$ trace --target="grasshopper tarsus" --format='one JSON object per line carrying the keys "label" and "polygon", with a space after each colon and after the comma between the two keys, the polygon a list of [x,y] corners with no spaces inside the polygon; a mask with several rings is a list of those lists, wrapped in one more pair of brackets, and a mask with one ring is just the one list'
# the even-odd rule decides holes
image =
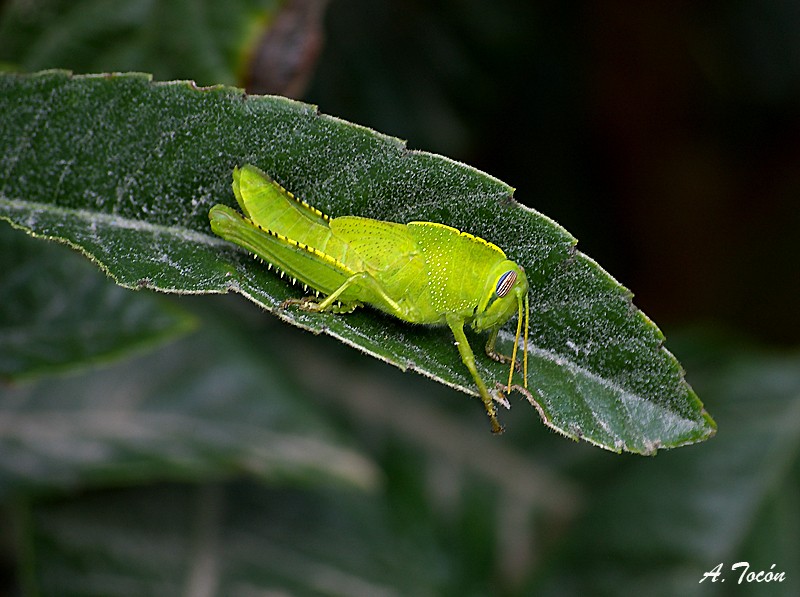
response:
{"label": "grasshopper tarsus", "polygon": [[507,365],[514,364],[514,370],[520,373],[524,370],[521,361],[515,361],[509,356],[498,352],[491,348],[487,345],[485,348],[485,352],[488,357],[493,360],[502,364]]}
{"label": "grasshopper tarsus", "polygon": [[303,311],[315,313],[326,312],[337,314],[345,314],[350,313],[363,304],[357,301],[344,303],[338,302],[331,304],[324,308],[320,306],[322,302],[318,297],[312,296],[307,296],[300,298],[292,298],[284,300],[278,308],[283,309],[294,306]]}
{"label": "grasshopper tarsus", "polygon": [[318,300],[314,297],[306,296],[301,298],[291,298],[284,300],[278,308],[285,309],[292,306],[295,306],[303,311],[314,312],[320,311]]}
{"label": "grasshopper tarsus", "polygon": [[500,424],[496,417],[490,415],[491,423],[491,432],[496,435],[500,435],[505,432],[504,425]]}

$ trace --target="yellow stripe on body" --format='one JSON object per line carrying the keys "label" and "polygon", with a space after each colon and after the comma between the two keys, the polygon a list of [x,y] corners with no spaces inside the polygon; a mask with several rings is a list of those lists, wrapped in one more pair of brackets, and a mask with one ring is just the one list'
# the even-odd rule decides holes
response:
{"label": "yellow stripe on body", "polygon": [[264,228],[256,224],[252,224],[261,231],[279,240],[321,259],[321,260],[342,270],[349,275],[354,275],[355,271],[340,261],[335,259],[317,248],[299,242],[279,233]]}

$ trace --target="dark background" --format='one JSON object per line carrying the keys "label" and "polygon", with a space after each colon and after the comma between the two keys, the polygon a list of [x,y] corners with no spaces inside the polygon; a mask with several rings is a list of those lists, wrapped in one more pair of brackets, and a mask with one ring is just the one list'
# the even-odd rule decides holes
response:
{"label": "dark background", "polygon": [[325,24],[325,46],[309,90],[302,96],[325,111],[408,140],[410,147],[442,153],[478,167],[517,188],[516,199],[554,218],[581,240],[579,246],[636,294],[636,303],[663,326],[714,321],[761,340],[794,345],[800,329],[800,265],[796,235],[800,224],[800,4],[786,1],[743,2],[436,2],[344,0],[330,3]]}

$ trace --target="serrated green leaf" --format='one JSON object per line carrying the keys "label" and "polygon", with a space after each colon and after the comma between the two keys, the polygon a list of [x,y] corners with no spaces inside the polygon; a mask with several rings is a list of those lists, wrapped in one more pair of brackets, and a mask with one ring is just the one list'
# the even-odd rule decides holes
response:
{"label": "serrated green leaf", "polygon": [[[229,186],[232,167],[252,162],[296,194],[330,215],[355,214],[396,221],[425,220],[447,223],[496,243],[526,269],[531,287],[531,384],[538,412],[553,429],[612,450],[651,454],[661,447],[675,447],[709,438],[716,430],[655,325],[631,303],[631,295],[589,258],[574,249],[575,239],[548,218],[514,203],[510,186],[472,168],[435,155],[408,150],[400,141],[319,113],[312,106],[277,97],[248,97],[238,90],[220,87],[201,90],[186,82],[155,84],[145,75],[72,77],[62,72],[0,77],[0,110],[9,116],[0,125],[0,216],[38,236],[59,239],[83,251],[123,285],[184,293],[238,291],[294,325],[329,334],[403,369],[412,369],[472,394],[472,380],[456,354],[448,330],[410,326],[367,310],[344,316],[276,310],[284,299],[299,296],[293,288],[208,231],[207,211],[214,203],[236,204]],[[502,381],[506,371],[502,365],[481,358],[478,369],[489,385]]]}
{"label": "serrated green leaf", "polygon": [[187,331],[195,324],[193,318],[157,297],[146,293],[133,294],[115,285],[79,256],[62,247],[40,242],[2,223],[0,227],[0,360],[0,379],[18,379],[71,368],[119,356],[167,340]]}

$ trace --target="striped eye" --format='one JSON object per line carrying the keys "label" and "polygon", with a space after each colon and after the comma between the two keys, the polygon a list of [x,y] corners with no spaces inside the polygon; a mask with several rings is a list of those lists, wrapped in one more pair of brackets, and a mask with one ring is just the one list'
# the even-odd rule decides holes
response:
{"label": "striped eye", "polygon": [[506,296],[510,291],[514,284],[517,279],[517,275],[515,271],[508,271],[501,276],[497,283],[496,292],[497,296],[501,298]]}

